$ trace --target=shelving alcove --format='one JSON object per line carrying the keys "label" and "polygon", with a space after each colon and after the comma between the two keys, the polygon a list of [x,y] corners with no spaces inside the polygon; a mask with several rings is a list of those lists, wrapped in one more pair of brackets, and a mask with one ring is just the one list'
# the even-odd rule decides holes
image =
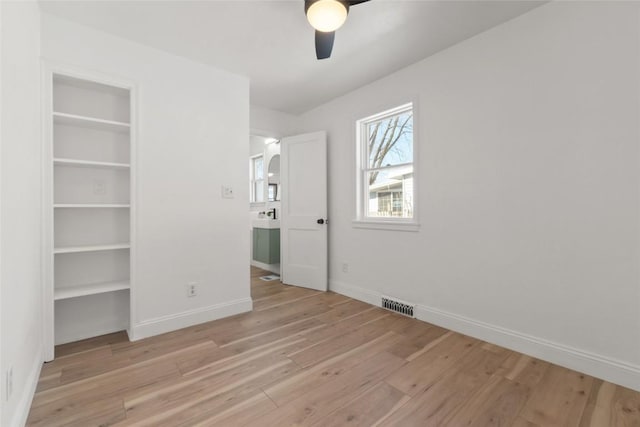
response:
{"label": "shelving alcove", "polygon": [[44,245],[45,305],[44,313],[45,339],[45,360],[54,360],[54,346],[121,330],[129,332],[134,315],[133,310],[135,235],[135,149],[135,87],[133,83],[79,70],[47,64],[43,71],[44,103],[43,113],[44,129]]}

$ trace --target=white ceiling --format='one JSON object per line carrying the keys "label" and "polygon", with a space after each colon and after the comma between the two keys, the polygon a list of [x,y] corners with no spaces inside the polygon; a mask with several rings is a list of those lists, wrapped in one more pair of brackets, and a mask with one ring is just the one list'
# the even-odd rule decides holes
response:
{"label": "white ceiling", "polygon": [[526,12],[545,2],[520,0],[482,1],[373,0],[352,8],[346,23],[337,33],[332,58],[320,61],[315,59],[314,32],[305,19],[303,0],[165,1],[46,1],[40,2],[44,11],[140,43],[249,77],[251,81],[251,104],[291,113],[301,113],[435,53],[445,48]]}

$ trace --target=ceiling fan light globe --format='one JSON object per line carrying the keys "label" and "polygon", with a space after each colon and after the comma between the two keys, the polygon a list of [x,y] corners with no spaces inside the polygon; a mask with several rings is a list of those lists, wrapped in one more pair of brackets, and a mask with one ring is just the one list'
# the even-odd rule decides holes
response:
{"label": "ceiling fan light globe", "polygon": [[307,11],[307,18],[312,27],[321,32],[331,32],[336,30],[343,25],[347,17],[348,12],[347,8],[342,2],[335,0],[318,0],[309,7]]}

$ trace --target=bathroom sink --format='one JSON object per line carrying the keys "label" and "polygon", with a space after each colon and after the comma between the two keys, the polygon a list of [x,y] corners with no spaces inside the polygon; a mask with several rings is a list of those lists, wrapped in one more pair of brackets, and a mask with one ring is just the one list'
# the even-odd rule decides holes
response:
{"label": "bathroom sink", "polygon": [[266,218],[260,218],[252,220],[252,227],[254,228],[271,229],[279,229],[280,227],[280,220],[278,219],[272,220],[274,219]]}

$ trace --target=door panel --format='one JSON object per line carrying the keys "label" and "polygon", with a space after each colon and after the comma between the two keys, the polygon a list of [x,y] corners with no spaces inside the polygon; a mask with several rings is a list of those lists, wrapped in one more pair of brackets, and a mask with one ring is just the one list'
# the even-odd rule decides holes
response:
{"label": "door panel", "polygon": [[313,133],[285,138],[281,139],[281,171],[282,191],[281,210],[282,258],[281,263],[283,283],[325,291],[328,287],[327,223],[319,224],[318,219],[327,220],[327,165],[326,132]]}

